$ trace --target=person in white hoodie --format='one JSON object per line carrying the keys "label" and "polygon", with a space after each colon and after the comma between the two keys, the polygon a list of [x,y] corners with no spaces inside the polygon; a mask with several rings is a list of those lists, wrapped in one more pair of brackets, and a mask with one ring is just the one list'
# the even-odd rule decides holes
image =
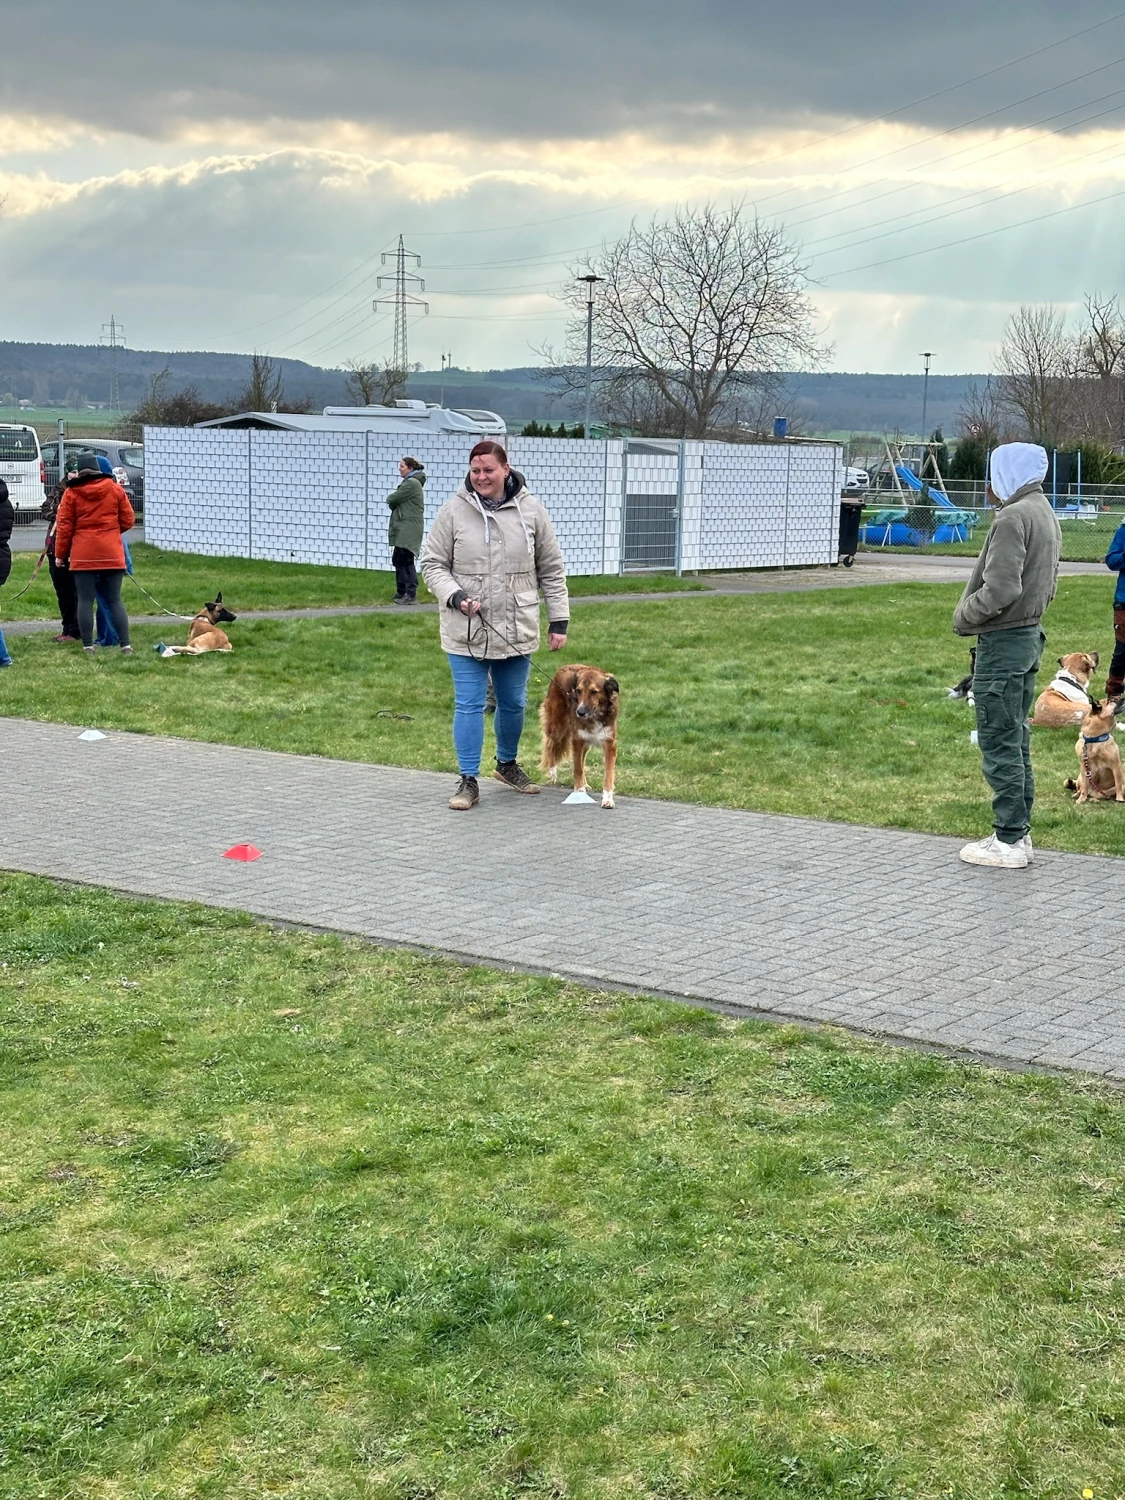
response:
{"label": "person in white hoodie", "polygon": [[479,772],[484,739],[485,705],[490,672],[495,691],[496,778],[519,793],[536,794],[539,790],[518,764],[531,655],[540,645],[539,592],[544,593],[549,624],[548,645],[553,652],[565,646],[569,622],[569,600],[562,554],[546,509],[528,490],[522,476],[511,469],[505,449],[496,441],[482,440],[471,451],[468,478],[440,510],[427,536],[420,566],[427,586],[439,602],[440,637],[452,671],[455,701],[453,735],[461,780],[448,806],[455,810],[469,810],[479,802]]}
{"label": "person in white hoodie", "polygon": [[1036,679],[1046,639],[1039,622],[1055,594],[1061,549],[1061,528],[1041,485],[1049,467],[1046,451],[1037,444],[1013,443],[998,446],[991,454],[988,496],[998,510],[954,616],[954,631],[963,636],[977,635],[973,690],[983,774],[993,793],[993,835],[962,847],[960,858],[967,863],[996,868],[1025,868],[1033,859],[1030,825],[1034,793],[1028,721],[1035,695]]}

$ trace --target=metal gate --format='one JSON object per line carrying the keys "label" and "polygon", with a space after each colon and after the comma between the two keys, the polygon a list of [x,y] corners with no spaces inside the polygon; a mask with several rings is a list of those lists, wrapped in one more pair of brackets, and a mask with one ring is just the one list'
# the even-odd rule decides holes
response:
{"label": "metal gate", "polygon": [[675,441],[664,442],[628,440],[625,445],[622,562],[622,571],[679,569],[683,494],[683,445]]}

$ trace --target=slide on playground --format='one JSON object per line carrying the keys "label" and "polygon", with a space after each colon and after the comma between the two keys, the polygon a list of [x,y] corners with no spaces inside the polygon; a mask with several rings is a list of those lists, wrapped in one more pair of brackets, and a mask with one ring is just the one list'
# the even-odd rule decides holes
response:
{"label": "slide on playground", "polygon": [[867,546],[924,546],[931,542],[939,544],[966,542],[971,536],[976,520],[976,513],[957,508],[938,487],[923,481],[906,465],[896,465],[897,476],[905,487],[916,492],[929,492],[919,500],[920,507],[930,506],[950,513],[931,532],[906,524],[907,512],[899,508],[880,511],[872,520],[865,523],[860,534]]}

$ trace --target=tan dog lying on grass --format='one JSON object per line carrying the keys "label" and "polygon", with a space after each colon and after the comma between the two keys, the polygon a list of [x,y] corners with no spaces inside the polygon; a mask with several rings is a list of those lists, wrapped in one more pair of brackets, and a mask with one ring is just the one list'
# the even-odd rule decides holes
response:
{"label": "tan dog lying on grass", "polygon": [[1072,728],[1082,722],[1090,702],[1088,685],[1100,659],[1097,652],[1077,652],[1058,658],[1059,670],[1048,686],[1037,698],[1031,723],[1035,727]]}
{"label": "tan dog lying on grass", "polygon": [[1084,803],[1088,800],[1111,800],[1125,803],[1125,786],[1120,749],[1113,736],[1119,703],[1094,700],[1084,718],[1076,748],[1080,769],[1078,780],[1066,779],[1065,788],[1076,792],[1077,803]]}
{"label": "tan dog lying on grass", "polygon": [[557,782],[559,763],[567,759],[572,761],[574,790],[586,791],[585,761],[590,746],[601,746],[604,756],[605,773],[601,803],[603,808],[614,808],[614,786],[619,698],[619,686],[616,678],[598,668],[580,665],[561,668],[553,677],[540,710],[542,741],[541,767],[553,785]]}
{"label": "tan dog lying on grass", "polygon": [[208,603],[191,621],[186,645],[181,647],[165,647],[162,655],[197,655],[212,652],[230,652],[233,648],[228,636],[219,627],[220,623],[232,623],[238,617],[224,606],[221,591],[214,601]]}

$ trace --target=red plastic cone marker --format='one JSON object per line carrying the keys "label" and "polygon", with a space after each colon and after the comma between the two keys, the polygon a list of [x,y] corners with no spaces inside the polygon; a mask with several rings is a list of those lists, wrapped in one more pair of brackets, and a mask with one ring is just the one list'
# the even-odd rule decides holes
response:
{"label": "red plastic cone marker", "polygon": [[222,857],[243,862],[249,862],[259,859],[262,855],[262,851],[252,844],[243,843],[236,845],[225,851]]}

